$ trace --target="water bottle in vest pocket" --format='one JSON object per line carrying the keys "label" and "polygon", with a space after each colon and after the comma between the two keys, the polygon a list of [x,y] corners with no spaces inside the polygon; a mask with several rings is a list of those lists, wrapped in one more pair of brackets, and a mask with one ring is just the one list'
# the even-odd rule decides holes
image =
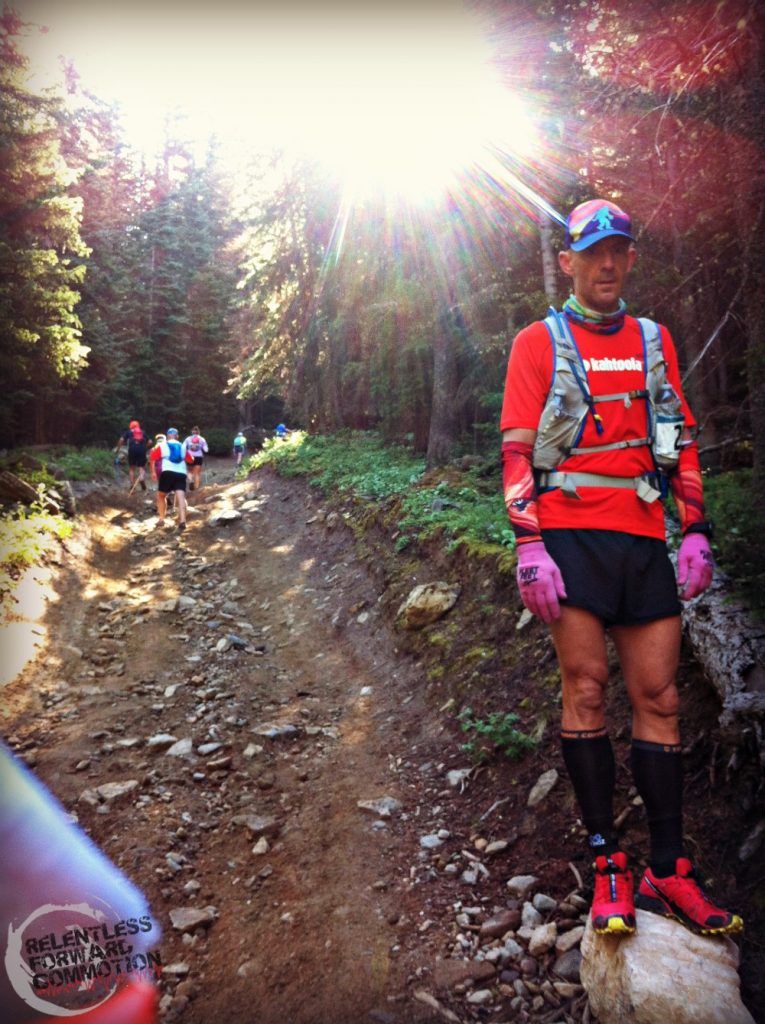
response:
{"label": "water bottle in vest pocket", "polygon": [[668,473],[676,469],[681,449],[685,421],[680,400],[669,382],[665,381],[658,394],[654,403],[655,424],[652,449],[658,469]]}

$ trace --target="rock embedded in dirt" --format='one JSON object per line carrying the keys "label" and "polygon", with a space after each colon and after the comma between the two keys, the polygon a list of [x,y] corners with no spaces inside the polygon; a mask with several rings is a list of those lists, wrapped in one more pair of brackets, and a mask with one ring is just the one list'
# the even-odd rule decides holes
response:
{"label": "rock embedded in dirt", "polygon": [[441,581],[417,585],[409,594],[399,608],[396,617],[402,628],[409,630],[419,629],[440,619],[455,605],[460,593],[460,587]]}
{"label": "rock embedded in dirt", "polygon": [[381,818],[390,818],[394,813],[398,813],[402,810],[402,806],[401,802],[391,796],[385,796],[381,798],[369,800],[361,800],[356,803],[358,808],[369,812]]}
{"label": "rock embedded in dirt", "polygon": [[193,740],[189,737],[178,740],[166,751],[167,756],[180,757],[191,755],[193,751]]}
{"label": "rock embedded in dirt", "polygon": [[564,953],[556,959],[551,969],[552,973],[567,981],[579,983],[580,979],[580,970],[582,958],[581,952],[577,947]]}
{"label": "rock embedded in dirt", "polygon": [[521,925],[521,913],[515,909],[508,909],[499,912],[488,919],[481,924],[479,934],[481,938],[500,938],[510,931],[514,931]]}
{"label": "rock embedded in dirt", "polygon": [[540,776],[530,792],[527,803],[527,807],[534,807],[541,803],[551,791],[557,782],[559,777],[557,770],[553,768],[544,773]]}
{"label": "rock embedded in dirt", "polygon": [[210,526],[227,525],[242,519],[243,517],[241,512],[230,508],[225,508],[212,514],[207,521]]}
{"label": "rock embedded in dirt", "polygon": [[84,802],[94,805],[94,797],[97,804],[100,799],[107,802],[118,799],[131,793],[138,787],[139,782],[135,779],[118,782],[104,783],[92,789],[86,790],[81,793],[79,799]]}
{"label": "rock embedded in dirt", "polygon": [[524,900],[539,880],[536,876],[530,875],[518,875],[511,878],[507,881],[506,886],[507,890],[514,896]]}
{"label": "rock embedded in dirt", "polygon": [[160,733],[152,736],[147,739],[146,744],[149,749],[156,750],[170,747],[174,744],[178,742],[177,737],[173,735],[165,733]]}
{"label": "rock embedded in dirt", "polygon": [[217,918],[217,909],[211,905],[204,908],[175,908],[170,910],[169,914],[171,923],[176,930],[182,933],[194,932],[198,927],[210,927]]}
{"label": "rock embedded in dirt", "polygon": [[262,815],[251,814],[247,815],[235,815],[231,822],[236,825],[244,825],[254,835],[274,836],[279,830],[279,823],[275,817],[270,815]]}

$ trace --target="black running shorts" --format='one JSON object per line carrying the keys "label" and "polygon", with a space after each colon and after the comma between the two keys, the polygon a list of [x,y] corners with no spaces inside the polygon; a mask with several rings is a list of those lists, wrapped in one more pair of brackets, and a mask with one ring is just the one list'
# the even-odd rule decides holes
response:
{"label": "black running shorts", "polygon": [[662,540],[615,531],[578,529],[544,529],[542,535],[547,551],[559,567],[565,583],[567,597],[563,604],[586,609],[604,621],[604,625],[637,625],[680,614],[675,573],[669,558],[666,543]]}
{"label": "black running shorts", "polygon": [[159,491],[165,494],[180,490],[186,492],[187,480],[187,474],[164,470],[160,475],[158,487]]}
{"label": "black running shorts", "polygon": [[192,465],[197,466],[201,466],[203,463],[203,456],[194,456]]}
{"label": "black running shorts", "polygon": [[128,451],[127,461],[129,466],[138,467],[145,467],[147,463],[147,459],[146,452],[132,452]]}

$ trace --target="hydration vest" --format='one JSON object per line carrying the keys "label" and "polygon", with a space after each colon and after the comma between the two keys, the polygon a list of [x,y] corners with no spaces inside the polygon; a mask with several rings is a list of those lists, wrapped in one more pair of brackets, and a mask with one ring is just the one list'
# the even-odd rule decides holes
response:
{"label": "hydration vest", "polygon": [[135,452],[144,448],[146,443],[145,435],[140,428],[131,428],[131,436],[128,443],[129,451]]}
{"label": "hydration vest", "polygon": [[182,448],[181,443],[174,441],[165,441],[168,450],[167,459],[174,464],[178,464],[183,461]]}
{"label": "hydration vest", "polygon": [[189,448],[192,453],[198,453],[202,452],[202,447],[200,435],[196,434],[191,436],[189,444]]}
{"label": "hydration vest", "polygon": [[[551,308],[544,321],[553,342],[553,369],[551,385],[540,419],[532,460],[540,491],[558,487],[570,497],[576,497],[577,486],[604,486],[635,489],[641,499],[651,502],[666,494],[666,478],[676,469],[682,445],[684,418],[680,400],[667,378],[659,325],[647,318],[639,318],[643,347],[644,388],[615,394],[592,395],[583,361],[564,315]],[[646,402],[646,433],[642,438],[579,447],[588,414],[592,417],[597,433],[603,433],[602,421],[597,411],[598,403],[620,401],[628,407],[636,400]],[[602,474],[555,471],[562,462],[578,455],[643,446],[650,448],[657,472],[637,477],[609,476]]]}

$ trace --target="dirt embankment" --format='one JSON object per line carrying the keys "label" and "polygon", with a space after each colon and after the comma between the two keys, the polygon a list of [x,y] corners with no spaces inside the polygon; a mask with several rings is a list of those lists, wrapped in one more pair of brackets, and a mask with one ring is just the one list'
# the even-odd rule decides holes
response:
{"label": "dirt embankment", "polygon": [[[582,907],[565,899],[589,883],[573,805],[564,777],[540,806],[528,808],[528,793],[541,774],[554,767],[564,776],[557,747],[558,676],[545,631],[533,625],[519,632],[513,583],[477,561],[398,555],[384,521],[353,533],[338,507],[330,515],[309,487],[268,474],[237,484],[223,462],[209,466],[208,487],[192,497],[188,529],[156,528],[149,496],[106,488],[84,497],[80,541],[57,571],[56,593],[36,622],[42,653],[4,686],[0,730],[111,858],[142,888],[162,929],[162,1018],[198,1024],[252,1020],[258,1024],[340,1024],[370,1020],[391,1024],[444,1020],[581,1020],[588,1012],[575,969],[568,978],[551,972],[562,951],[490,957],[482,924],[521,905],[505,887],[513,875],[533,874],[561,935],[576,928]],[[744,996],[755,1015],[762,999],[757,961],[765,932],[761,863],[737,855],[756,815],[757,773],[742,750],[736,756],[717,732],[715,699],[689,662],[681,679],[686,716],[689,841],[719,895],[744,912],[748,928],[742,944]],[[535,751],[515,763],[496,756],[478,770],[466,756],[453,713],[468,702],[478,717],[509,709],[539,742]],[[440,578],[461,584],[461,598],[447,617],[415,635],[395,629],[395,609],[412,586]],[[616,686],[612,700],[624,844],[639,864],[646,853],[645,828],[628,779],[627,710]],[[99,785],[136,780],[126,795],[103,800]],[[485,967],[447,978],[443,962],[459,960]],[[197,927],[177,926],[190,907],[208,915]],[[388,798],[393,809],[358,804]]]}

